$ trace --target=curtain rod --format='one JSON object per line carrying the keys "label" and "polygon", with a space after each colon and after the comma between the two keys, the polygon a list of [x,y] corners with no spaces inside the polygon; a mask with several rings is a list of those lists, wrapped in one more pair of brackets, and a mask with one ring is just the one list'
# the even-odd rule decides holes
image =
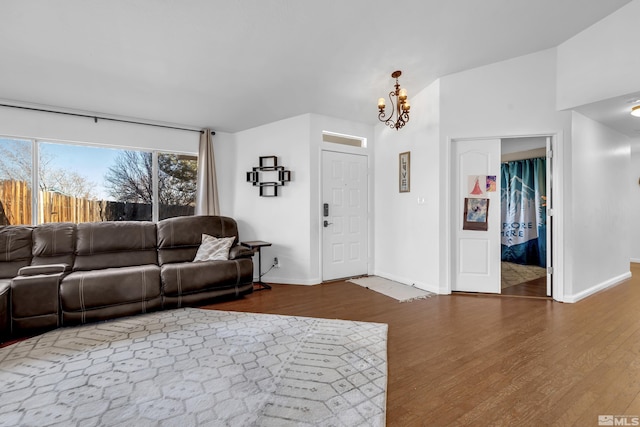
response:
{"label": "curtain rod", "polygon": [[[205,131],[179,127],[141,122],[136,121],[104,117],[93,115],[66,112],[30,107],[19,106],[7,104],[0,104],[0,107],[4,107],[49,113],[73,116],[94,119],[95,124],[99,120],[103,120],[133,124],[164,128],[178,130],[202,133]],[[215,135],[215,131],[211,131],[211,135]]]}

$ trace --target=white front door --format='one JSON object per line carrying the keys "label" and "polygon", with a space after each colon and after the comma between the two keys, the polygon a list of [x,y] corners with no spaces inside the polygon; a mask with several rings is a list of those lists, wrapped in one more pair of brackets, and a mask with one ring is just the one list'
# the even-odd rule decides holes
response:
{"label": "white front door", "polygon": [[[452,142],[453,175],[452,180],[452,211],[453,261],[452,291],[458,291],[492,293],[500,293],[501,289],[500,192],[500,160],[501,142],[498,138],[489,140],[457,140]],[[495,191],[487,191],[486,175],[495,177]],[[472,199],[481,199],[488,200],[488,211],[482,212],[483,203]],[[478,209],[481,215],[471,216],[472,209]],[[465,226],[465,203],[467,207],[467,220]]]}
{"label": "white front door", "polygon": [[322,265],[322,277],[324,281],[367,274],[368,246],[368,183],[367,178],[368,158],[365,156],[327,151],[322,151],[322,213],[321,217],[323,234]]}

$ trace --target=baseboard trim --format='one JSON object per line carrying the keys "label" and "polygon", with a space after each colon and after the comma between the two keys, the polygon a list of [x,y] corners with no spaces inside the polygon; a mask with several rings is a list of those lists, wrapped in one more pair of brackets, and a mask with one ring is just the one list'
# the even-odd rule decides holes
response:
{"label": "baseboard trim", "polygon": [[565,296],[564,302],[569,303],[574,303],[605,289],[616,286],[617,285],[632,277],[631,271],[630,271],[623,274],[610,279],[594,286],[588,289],[573,295]]}

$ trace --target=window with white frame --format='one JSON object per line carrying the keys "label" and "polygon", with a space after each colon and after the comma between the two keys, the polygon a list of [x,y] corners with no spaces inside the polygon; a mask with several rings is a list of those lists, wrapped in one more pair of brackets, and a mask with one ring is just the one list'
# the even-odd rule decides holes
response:
{"label": "window with white frame", "polygon": [[34,174],[33,147],[32,141],[19,139],[1,138],[0,143],[0,225],[23,225],[32,223],[32,186]]}
{"label": "window with white frame", "polygon": [[[49,141],[8,138],[0,138],[0,225],[33,224],[55,222],[82,222],[140,220],[158,220],[176,216],[194,215],[197,169],[197,156],[155,151],[130,150],[94,145],[80,145]],[[32,188],[37,188],[37,193],[33,193]]]}

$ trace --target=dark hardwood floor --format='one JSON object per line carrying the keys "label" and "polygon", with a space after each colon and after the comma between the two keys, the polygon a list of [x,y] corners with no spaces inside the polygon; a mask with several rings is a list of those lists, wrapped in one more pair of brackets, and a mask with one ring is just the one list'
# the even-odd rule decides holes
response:
{"label": "dark hardwood floor", "polygon": [[275,285],[272,290],[259,291],[239,300],[218,303],[207,307],[211,309],[258,312],[388,323],[388,381],[387,426],[441,426],[462,425],[485,426],[598,426],[598,415],[640,415],[640,266],[632,265],[633,279],[574,304],[562,304],[546,299],[506,298],[478,295],[435,296],[428,299],[402,303],[351,283],[341,282],[312,286]]}

